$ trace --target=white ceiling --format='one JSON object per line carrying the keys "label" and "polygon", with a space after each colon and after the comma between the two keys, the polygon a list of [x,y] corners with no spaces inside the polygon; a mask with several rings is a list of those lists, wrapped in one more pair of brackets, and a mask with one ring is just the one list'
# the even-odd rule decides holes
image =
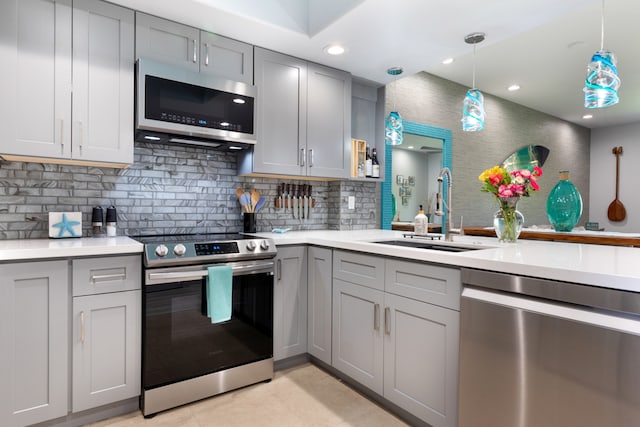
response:
{"label": "white ceiling", "polygon": [[[605,28],[604,47],[616,53],[621,81],[619,104],[604,109],[588,110],[584,108],[582,88],[589,59],[600,46],[601,0],[349,0],[110,0],[116,3],[281,52],[349,71],[354,75],[383,85],[394,79],[385,72],[391,66],[402,66],[405,76],[424,71],[471,87],[474,48],[463,41],[466,34],[481,31],[487,34],[487,39],[476,47],[476,86],[482,91],[588,127],[599,127],[640,121],[640,56],[636,42],[640,37],[640,0],[607,0],[605,4]],[[341,43],[348,49],[345,55],[331,58],[322,49],[331,43]],[[516,92],[508,92],[505,87],[516,82],[523,88]],[[446,66],[440,62],[447,57],[455,58],[454,64]],[[595,117],[588,121],[581,118],[587,112]]]}

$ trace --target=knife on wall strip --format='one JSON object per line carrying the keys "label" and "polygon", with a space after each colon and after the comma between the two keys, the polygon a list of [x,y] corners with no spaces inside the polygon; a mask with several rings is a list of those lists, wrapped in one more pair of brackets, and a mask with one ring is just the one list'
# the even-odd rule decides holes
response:
{"label": "knife on wall strip", "polygon": [[307,188],[307,219],[311,218],[311,214],[313,201],[312,194],[312,186],[310,183]]}
{"label": "knife on wall strip", "polygon": [[301,211],[302,209],[301,219],[305,219],[305,211],[307,207],[307,201],[308,203],[306,191],[307,193],[307,184],[304,184],[301,191],[302,195],[301,194],[302,207]]}

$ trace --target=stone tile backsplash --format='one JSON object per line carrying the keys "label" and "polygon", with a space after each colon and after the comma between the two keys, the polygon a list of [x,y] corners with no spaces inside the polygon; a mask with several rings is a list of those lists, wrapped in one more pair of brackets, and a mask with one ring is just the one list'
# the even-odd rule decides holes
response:
{"label": "stone tile backsplash", "polygon": [[[135,143],[135,163],[127,169],[119,169],[0,161],[0,239],[48,238],[48,211],[82,211],[83,236],[91,236],[91,211],[94,206],[116,206],[118,213],[118,234],[123,235],[222,232],[237,232],[242,230],[242,211],[235,194],[236,188],[256,189],[268,199],[257,217],[257,231],[289,227],[295,230],[332,229],[362,229],[379,227],[378,208],[380,204],[379,184],[365,181],[308,181],[236,176],[236,155],[199,147],[145,143]],[[311,183],[316,204],[310,219],[294,219],[290,212],[275,208],[274,200],[279,182],[294,184]],[[356,196],[356,210],[347,210],[347,196]]]}

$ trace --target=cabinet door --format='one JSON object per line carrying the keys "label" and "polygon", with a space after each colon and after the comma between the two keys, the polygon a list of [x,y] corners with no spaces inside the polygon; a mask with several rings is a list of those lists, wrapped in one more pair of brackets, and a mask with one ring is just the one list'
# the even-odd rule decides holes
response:
{"label": "cabinet door", "polygon": [[3,426],[24,426],[67,415],[68,401],[68,342],[69,285],[67,260],[42,262],[7,264],[0,266],[0,274],[3,278],[0,288],[0,396],[0,418]]}
{"label": "cabinet door", "polygon": [[73,356],[73,380],[72,411],[77,412],[140,395],[141,361],[141,290],[77,297],[73,298],[73,342],[72,346]]}
{"label": "cabinet door", "polygon": [[73,148],[72,159],[129,164],[133,163],[134,45],[134,11],[96,0],[74,0],[73,23]]}
{"label": "cabinet door", "polygon": [[69,158],[71,151],[71,18],[71,0],[3,0],[0,4],[0,64],[0,120],[3,136],[0,140],[0,153],[27,156]]}
{"label": "cabinet door", "polygon": [[326,363],[331,364],[332,307],[332,280],[331,276],[332,266],[332,253],[330,249],[310,246],[308,250],[308,353]]}
{"label": "cabinet door", "polygon": [[210,74],[235,81],[242,82],[253,86],[253,46],[249,44],[204,31],[200,31],[201,41],[200,72]]}
{"label": "cabinet door", "polygon": [[457,426],[457,376],[458,358],[459,312],[406,298],[385,293],[385,304],[390,314],[384,341],[384,397],[399,406],[435,427]]}
{"label": "cabinet door", "polygon": [[257,88],[257,124],[259,139],[254,148],[253,172],[293,175],[306,175],[306,155],[302,156],[307,136],[307,65],[305,61],[263,49],[255,48],[255,84]]}
{"label": "cabinet door", "polygon": [[274,292],[274,361],[297,355],[307,353],[307,262],[305,246],[293,246],[291,247],[278,247],[278,253],[276,259],[276,276]]}
{"label": "cabinet door", "polygon": [[378,394],[383,395],[383,337],[384,323],[382,317],[382,312],[384,301],[384,292],[340,280],[334,278],[333,285],[333,352],[332,359],[334,367]]}
{"label": "cabinet door", "polygon": [[143,13],[136,12],[136,48],[135,57],[151,59],[168,64],[176,65],[195,72],[199,72],[199,63],[200,29],[191,27]]}
{"label": "cabinet door", "polygon": [[314,64],[308,64],[308,102],[307,113],[308,117],[307,130],[307,172],[309,176],[344,178],[350,177],[351,123],[351,77],[349,73]]}
{"label": "cabinet door", "polygon": [[376,147],[376,119],[376,113],[377,91],[375,87],[365,85],[354,82],[352,82],[351,137],[357,139],[364,140],[372,147]]}

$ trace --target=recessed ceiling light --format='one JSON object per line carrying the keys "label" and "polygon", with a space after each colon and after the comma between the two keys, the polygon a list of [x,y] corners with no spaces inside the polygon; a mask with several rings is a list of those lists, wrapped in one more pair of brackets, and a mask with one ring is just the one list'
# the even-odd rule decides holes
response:
{"label": "recessed ceiling light", "polygon": [[589,119],[593,118],[593,115],[589,114],[585,114],[587,115],[583,115],[582,118],[585,119]]}
{"label": "recessed ceiling light", "polygon": [[452,58],[448,58],[444,60],[443,59],[442,64],[447,65],[448,65],[454,62],[454,59]]}
{"label": "recessed ceiling light", "polygon": [[517,84],[513,84],[511,85],[507,88],[509,92],[510,91],[516,91],[520,89],[520,86]]}
{"label": "recessed ceiling light", "polygon": [[346,50],[343,46],[336,44],[327,46],[323,49],[327,54],[334,55],[340,55],[344,54]]}

